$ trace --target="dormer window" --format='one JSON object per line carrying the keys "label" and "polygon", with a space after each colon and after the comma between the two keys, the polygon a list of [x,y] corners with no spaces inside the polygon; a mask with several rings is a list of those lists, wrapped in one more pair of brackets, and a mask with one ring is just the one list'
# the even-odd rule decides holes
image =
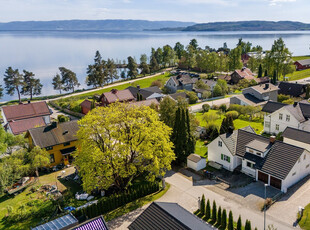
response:
{"label": "dormer window", "polygon": [[279,116],[279,120],[282,120],[283,118],[283,114],[280,113]]}

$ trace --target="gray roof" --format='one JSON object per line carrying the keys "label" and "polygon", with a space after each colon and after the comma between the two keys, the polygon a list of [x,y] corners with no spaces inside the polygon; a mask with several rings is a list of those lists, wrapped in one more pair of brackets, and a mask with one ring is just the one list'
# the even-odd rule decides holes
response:
{"label": "gray roof", "polygon": [[281,103],[279,102],[269,101],[263,106],[262,111],[263,112],[272,113],[285,106],[287,106],[287,104]]}
{"label": "gray roof", "polygon": [[28,131],[26,135],[30,135],[33,141],[35,146],[38,146],[42,148],[53,146],[77,140],[77,136],[76,135],[79,128],[77,121],[68,121],[70,122],[56,123],[52,123],[49,125],[31,129],[29,130]]}
{"label": "gray roof", "polygon": [[305,150],[302,148],[285,143],[284,142],[276,141],[272,146],[269,152],[262,163],[261,167],[257,168],[263,172],[271,175],[280,179],[285,179],[302,154]]}
{"label": "gray roof", "polygon": [[262,152],[266,152],[264,151],[268,150],[269,143],[267,143],[264,141],[256,140],[256,139],[252,141],[247,144],[246,143],[246,147]]}
{"label": "gray roof", "polygon": [[278,91],[279,89],[278,87],[272,84],[268,83],[264,84],[262,84],[250,87],[251,88],[257,91],[262,94],[263,93],[275,91]]}
{"label": "gray roof", "polygon": [[151,87],[143,88],[143,90],[149,91],[155,93],[162,93],[162,90],[157,86],[153,86]]}
{"label": "gray roof", "polygon": [[192,161],[196,163],[197,163],[201,160],[204,159],[204,160],[206,159],[202,157],[197,154],[190,154],[187,158],[187,159]]}
{"label": "gray roof", "polygon": [[187,94],[185,92],[181,92],[179,93],[169,94],[169,95],[172,99],[176,100],[180,97],[186,99],[187,98]]}
{"label": "gray roof", "polygon": [[310,132],[289,127],[288,127],[283,131],[282,135],[283,137],[295,140],[301,142],[305,143],[310,144]]}
{"label": "gray roof", "polygon": [[306,119],[303,114],[300,106],[298,105],[288,105],[284,107],[300,122],[304,122]]}
{"label": "gray roof", "polygon": [[173,80],[177,83],[178,86],[189,84],[194,84],[194,82],[192,78],[188,75],[180,75],[176,76],[172,76]]}
{"label": "gray roof", "polygon": [[191,230],[189,229],[196,230],[210,230],[217,229],[210,225],[193,214],[189,212],[182,207],[176,203],[157,202],[153,202],[145,211],[143,211],[141,215],[128,226],[129,230],[159,230],[163,229],[168,230]]}
{"label": "gray roof", "polygon": [[41,225],[34,228],[31,229],[33,230],[56,230],[67,229],[71,227],[75,226],[78,224],[78,220],[70,213],[70,214],[63,216],[47,223]]}
{"label": "gray roof", "polygon": [[235,155],[236,151],[236,147],[238,134],[240,130],[242,130],[246,131],[250,133],[255,133],[251,126],[248,126],[241,129],[237,130],[236,130],[232,133],[228,133],[220,135],[220,137],[223,141],[224,143],[232,154]]}
{"label": "gray roof", "polygon": [[250,94],[246,93],[247,94],[241,94],[237,96],[234,97],[236,97],[240,100],[244,102],[249,105],[254,106],[262,105],[266,103],[266,101],[257,99],[256,97]]}
{"label": "gray roof", "polygon": [[302,60],[295,61],[301,64],[302,65],[310,65],[310,59],[306,59]]}
{"label": "gray roof", "polygon": [[154,92],[149,91],[144,89],[140,89],[136,87],[130,86],[127,88],[125,89],[128,89],[135,98],[137,98],[137,95],[138,93],[141,94],[144,100],[148,97],[152,95]]}

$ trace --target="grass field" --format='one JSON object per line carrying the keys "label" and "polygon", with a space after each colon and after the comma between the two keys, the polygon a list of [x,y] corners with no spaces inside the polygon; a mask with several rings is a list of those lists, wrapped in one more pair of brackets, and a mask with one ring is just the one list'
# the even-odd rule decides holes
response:
{"label": "grass field", "polygon": [[310,77],[310,69],[305,69],[307,70],[296,71],[291,74],[286,75],[287,78],[288,76],[288,80],[291,81],[303,79],[309,77]]}
{"label": "grass field", "polygon": [[291,58],[295,61],[307,59],[310,59],[310,55],[306,55],[304,56],[294,56]]}
{"label": "grass field", "polygon": [[299,225],[301,228],[302,229],[306,230],[310,229],[310,204],[309,204],[305,207],[302,219],[299,221]]}

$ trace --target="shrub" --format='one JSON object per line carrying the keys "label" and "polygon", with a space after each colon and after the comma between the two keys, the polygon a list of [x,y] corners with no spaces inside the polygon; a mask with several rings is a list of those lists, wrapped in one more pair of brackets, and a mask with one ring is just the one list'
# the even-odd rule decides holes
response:
{"label": "shrub", "polygon": [[212,96],[210,91],[204,91],[202,95],[202,98],[205,99],[210,98]]}
{"label": "shrub", "polygon": [[231,210],[229,213],[228,226],[228,230],[234,230],[233,221],[233,215]]}
{"label": "shrub", "polygon": [[219,115],[215,113],[211,112],[209,112],[204,114],[203,113],[203,118],[207,123],[211,123],[219,119]]}
{"label": "shrub", "polygon": [[225,113],[226,117],[230,117],[228,116],[232,117],[233,120],[237,119],[239,117],[239,113],[236,111],[228,111],[227,113],[226,111],[226,115]]}
{"label": "shrub", "polygon": [[203,104],[202,107],[202,109],[204,113],[209,112],[210,106],[209,104]]}
{"label": "shrub", "polygon": [[195,104],[198,100],[198,98],[195,92],[190,91],[186,91],[186,93],[189,98],[189,104]]}
{"label": "shrub", "polygon": [[280,101],[281,103],[286,100],[290,99],[290,96],[289,95],[279,94],[277,98],[279,103]]}
{"label": "shrub", "polygon": [[218,210],[217,218],[217,222],[220,226],[221,223],[222,217],[222,212],[221,205]]}
{"label": "shrub", "polygon": [[70,117],[68,116],[63,115],[59,115],[58,114],[57,119],[59,123],[70,121]]}
{"label": "shrub", "polygon": [[163,84],[161,80],[156,80],[152,82],[151,85],[152,86],[156,86],[160,88],[163,87]]}
{"label": "shrub", "polygon": [[219,108],[224,114],[226,112],[227,108],[226,104],[221,104],[219,107]]}
{"label": "shrub", "polygon": [[227,223],[227,216],[226,209],[223,209],[221,221],[221,227],[224,229],[226,229]]}
{"label": "shrub", "polygon": [[245,224],[245,228],[243,229],[247,230],[251,230],[251,222],[248,220],[246,220]]}
{"label": "shrub", "polygon": [[242,222],[240,214],[237,222],[237,226],[236,230],[242,230]]}
{"label": "shrub", "polygon": [[206,138],[211,141],[218,137],[219,136],[219,132],[218,127],[216,124],[212,123],[211,123],[207,125],[206,130]]}
{"label": "shrub", "polygon": [[200,212],[202,215],[203,217],[205,214],[205,197],[203,193],[200,205]]}
{"label": "shrub", "polygon": [[205,219],[208,220],[210,219],[211,214],[211,210],[209,198],[207,201],[205,213]]}
{"label": "shrub", "polygon": [[215,200],[213,201],[212,212],[212,221],[216,222],[217,209]]}
{"label": "shrub", "polygon": [[294,104],[294,100],[292,99],[288,99],[283,101],[282,102],[282,103],[287,104]]}

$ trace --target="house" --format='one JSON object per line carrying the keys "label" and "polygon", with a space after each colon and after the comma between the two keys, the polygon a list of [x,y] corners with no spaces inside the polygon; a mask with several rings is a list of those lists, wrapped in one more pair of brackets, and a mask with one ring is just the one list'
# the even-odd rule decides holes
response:
{"label": "house", "polygon": [[179,92],[181,93],[177,93],[166,95],[176,101],[179,99],[179,98],[188,100],[187,94],[184,92]]}
{"label": "house", "polygon": [[264,132],[273,134],[277,134],[284,131],[288,127],[296,128],[301,130],[310,131],[310,103],[305,100],[299,102],[295,102],[293,105],[289,105],[280,103],[268,102],[261,110],[266,113],[264,117]]}
{"label": "house", "polygon": [[248,105],[255,106],[263,105],[268,101],[277,101],[278,93],[278,87],[273,85],[274,84],[267,83],[266,84],[262,84],[250,87],[242,90],[242,95],[235,96],[230,98],[230,104]]}
{"label": "house", "polygon": [[80,104],[82,111],[82,113],[86,115],[92,108],[92,102],[86,99]]}
{"label": "house", "polygon": [[241,55],[241,60],[244,66],[247,66],[248,61],[252,58],[259,59],[264,59],[266,55],[266,52],[249,52]]}
{"label": "house", "polygon": [[57,165],[61,163],[68,165],[73,160],[72,153],[76,151],[77,139],[76,135],[79,128],[77,121],[71,121],[67,122],[60,123],[54,122],[49,125],[35,128],[28,130],[25,137],[28,138],[30,148],[37,146],[41,148],[45,148],[50,154],[51,166]]}
{"label": "house", "polygon": [[297,71],[301,70],[308,69],[310,68],[310,59],[306,59],[302,60],[299,60],[295,62],[294,63],[295,66]]}
{"label": "house", "polygon": [[190,154],[187,158],[187,167],[192,169],[196,171],[198,171],[205,168],[206,166],[206,158],[204,158],[196,154]]}
{"label": "house", "polygon": [[139,94],[140,95],[142,96],[142,100],[146,100],[156,98],[159,102],[163,96],[162,91],[156,86],[146,88],[142,88],[141,90],[140,86],[135,87],[131,86],[130,86],[127,88],[135,98],[136,100],[140,100],[137,98]]}
{"label": "house", "polygon": [[71,228],[78,225],[78,221],[75,216],[71,213],[70,213],[66,215],[58,218],[49,222],[38,226],[34,228],[31,229],[33,230],[62,230],[73,229]]}
{"label": "house", "polygon": [[152,106],[159,107],[160,102],[159,104],[158,100],[153,98],[153,99],[146,100],[133,102],[129,103],[130,106]]}
{"label": "house", "polygon": [[106,106],[112,103],[119,102],[127,102],[134,101],[135,99],[135,98],[129,89],[121,90],[113,89],[109,92],[103,93],[99,99],[102,105],[102,106]]}
{"label": "house", "polygon": [[283,131],[282,135],[283,139],[283,142],[297,146],[301,147],[309,151],[310,151],[310,132],[305,131],[290,127],[288,127]]}
{"label": "house", "polygon": [[194,83],[193,79],[188,75],[187,74],[185,75],[171,76],[169,80],[166,82],[165,86],[169,89],[171,93],[175,93],[178,90],[185,90],[192,91]]}
{"label": "house", "polygon": [[296,83],[286,82],[280,82],[279,86],[278,84],[279,92],[278,92],[279,94],[288,95],[294,97],[304,97],[306,92],[306,85]]}
{"label": "house", "polygon": [[187,229],[196,230],[213,230],[217,229],[186,210],[182,207],[176,203],[160,202],[154,202],[142,212],[128,227],[129,230],[147,230],[162,229],[189,230]]}
{"label": "house", "polygon": [[206,91],[210,91],[212,94],[214,87],[215,87],[217,83],[216,81],[207,79],[193,78],[194,83],[195,83],[199,80],[200,80],[210,88],[208,90],[199,88],[196,88],[194,85],[193,91],[196,92],[198,98],[201,99],[203,98],[203,93]]}
{"label": "house", "polygon": [[3,118],[3,122],[5,130],[15,135],[21,134],[32,128],[46,125],[50,123],[50,118],[51,112],[46,102],[45,101],[33,103],[29,101],[26,105],[22,103],[17,105],[3,106],[1,109],[1,113]]}
{"label": "house", "polygon": [[104,216],[100,216],[98,217],[97,217],[82,223],[79,225],[72,228],[69,229],[71,230],[107,230],[109,229],[103,217]]}
{"label": "house", "polygon": [[233,84],[237,84],[240,80],[245,79],[249,81],[257,79],[254,77],[254,73],[249,69],[245,67],[244,67],[240,70],[236,70],[231,74],[231,78],[230,83]]}
{"label": "house", "polygon": [[269,138],[256,134],[251,128],[247,127],[245,129],[241,129],[221,135],[218,137],[208,145],[208,159],[221,165],[226,169],[233,172],[237,167],[244,173],[253,178],[257,181],[261,181],[280,190],[286,194],[287,189],[305,177],[310,174],[310,152],[302,147],[293,145],[290,143],[283,142],[276,140],[273,135]]}

